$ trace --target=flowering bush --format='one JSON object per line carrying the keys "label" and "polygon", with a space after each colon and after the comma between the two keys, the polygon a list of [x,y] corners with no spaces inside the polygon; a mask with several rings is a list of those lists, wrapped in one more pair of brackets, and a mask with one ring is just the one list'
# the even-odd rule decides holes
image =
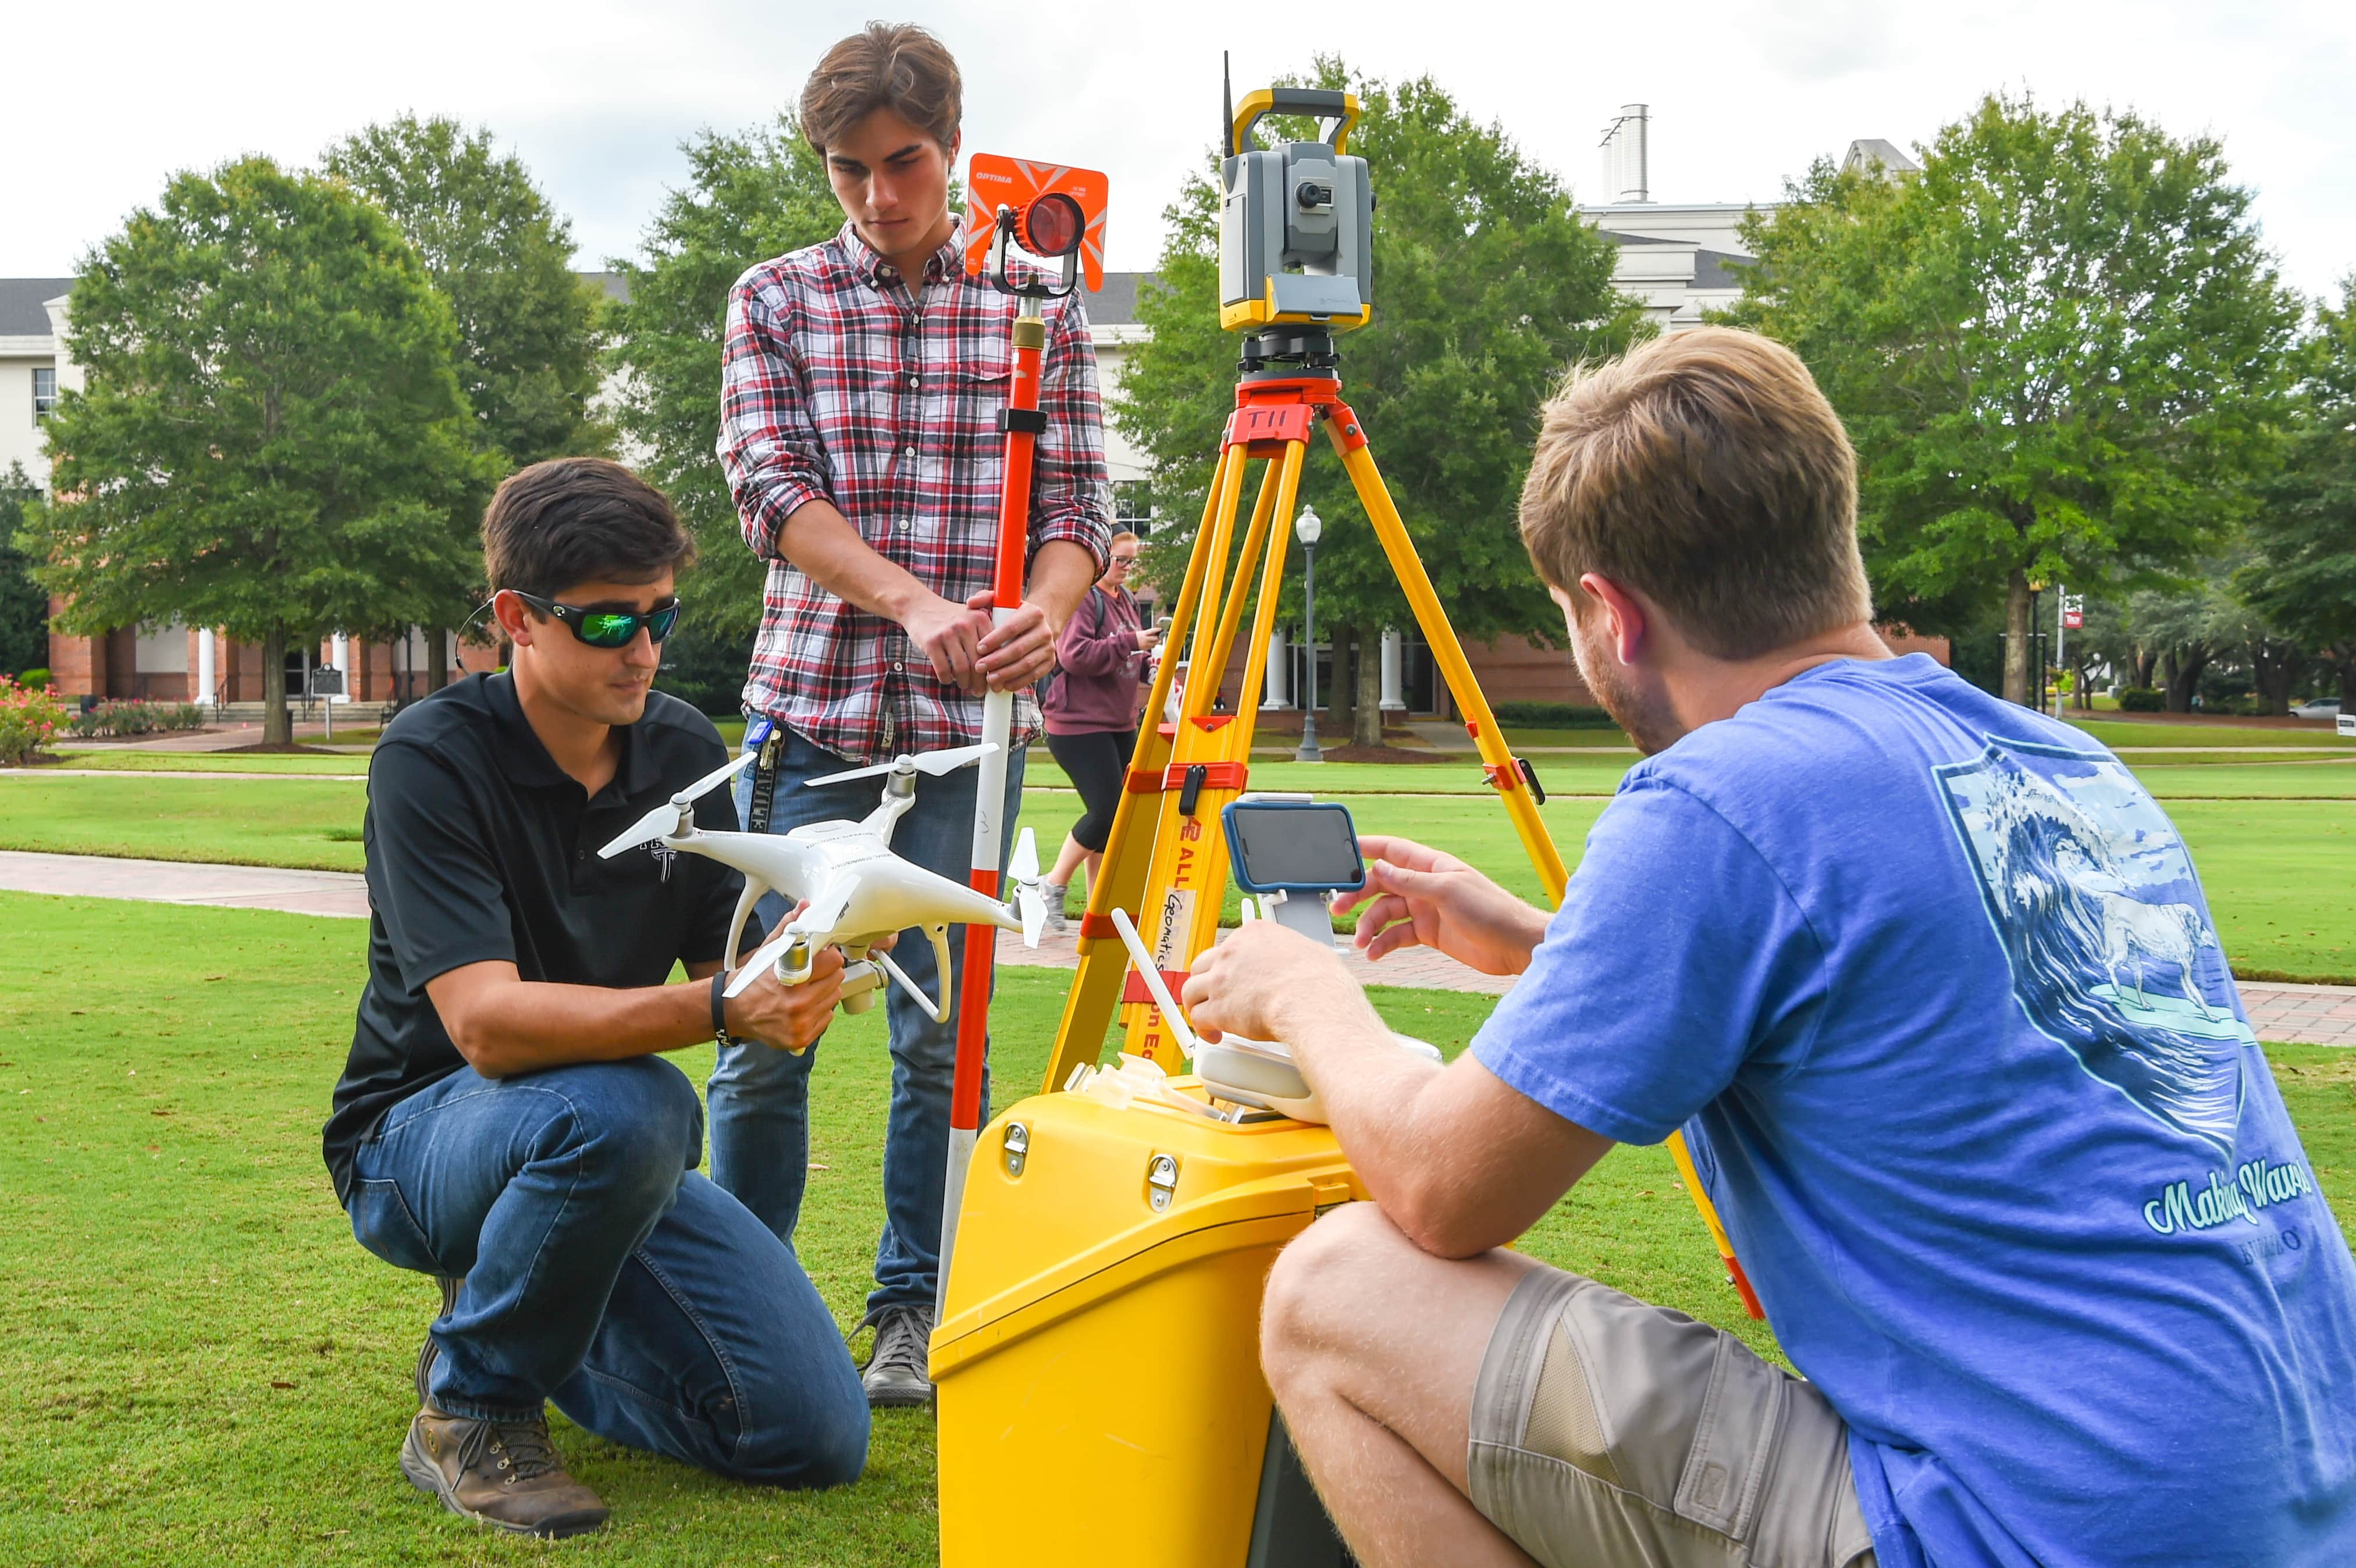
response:
{"label": "flowering bush", "polygon": [[191,731],[202,728],[205,717],[202,704],[163,702],[130,699],[109,699],[98,702],[89,709],[71,712],[62,720],[66,731],[77,739],[106,737],[129,738],[157,731]]}
{"label": "flowering bush", "polygon": [[0,766],[24,763],[54,736],[66,716],[65,709],[51,688],[27,688],[4,676],[0,676]]}

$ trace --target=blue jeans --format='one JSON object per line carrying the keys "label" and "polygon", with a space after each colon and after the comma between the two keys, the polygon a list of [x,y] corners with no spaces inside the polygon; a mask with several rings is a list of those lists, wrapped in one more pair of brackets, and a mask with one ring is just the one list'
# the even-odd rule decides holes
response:
{"label": "blue jeans", "polygon": [[[936,1294],[958,1018],[940,1025],[893,985],[886,1002],[893,1073],[883,1171],[885,1221],[878,1244],[871,1312],[891,1306],[933,1305]],[[822,1044],[797,1055],[755,1044],[721,1049],[708,1088],[712,1179],[789,1243],[806,1187],[809,1158],[809,1081]],[[916,804],[895,825],[891,847],[905,858],[962,884],[969,878],[978,770],[969,766],[939,777],[919,777]],[[842,770],[848,763],[789,730],[777,762],[770,829],[780,834],[811,822],[863,817],[879,805],[882,777],[806,789],[801,780]],[[892,953],[895,963],[928,995],[937,995],[937,963],[930,943],[919,933],[905,933]],[[1024,765],[1019,750],[1010,760],[1001,870],[1011,854]],[[762,900],[755,916],[765,932],[785,917],[791,906],[775,893]],[[962,928],[951,928],[952,997],[963,963]],[[736,785],[739,820],[747,822],[753,783],[750,769]],[[989,1090],[985,1070],[981,1117],[988,1117]]]}
{"label": "blue jeans", "polygon": [[537,1415],[547,1399],[587,1431],[745,1481],[805,1488],[848,1484],[862,1471],[868,1437],[868,1408],[841,1334],[789,1248],[698,1171],[701,1114],[689,1079],[659,1057],[570,1065],[495,1081],[464,1068],[399,1102],[357,1151],[348,1208],[357,1240],[396,1267],[466,1277],[453,1310],[431,1328],[439,1353],[430,1387],[437,1409],[480,1420]]}

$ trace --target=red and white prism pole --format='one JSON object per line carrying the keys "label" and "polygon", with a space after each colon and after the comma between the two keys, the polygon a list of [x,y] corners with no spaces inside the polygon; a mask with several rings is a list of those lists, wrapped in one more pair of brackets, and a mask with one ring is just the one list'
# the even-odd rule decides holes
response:
{"label": "red and white prism pole", "polygon": [[[1040,368],[1046,331],[1036,297],[1024,294],[1012,330],[1013,368],[1009,407],[1000,416],[1006,443],[992,589],[992,623],[1003,625],[1023,603],[1034,447],[1044,421],[1039,411]],[[957,1042],[937,1293],[936,1322],[945,1317],[946,1296],[963,1190],[978,1139],[997,927],[975,922],[967,925],[957,1012]],[[971,888],[992,899],[1001,898],[1001,868],[1006,827],[1006,780],[1014,693],[992,690],[985,697],[981,740],[997,745],[980,761],[969,879]]]}

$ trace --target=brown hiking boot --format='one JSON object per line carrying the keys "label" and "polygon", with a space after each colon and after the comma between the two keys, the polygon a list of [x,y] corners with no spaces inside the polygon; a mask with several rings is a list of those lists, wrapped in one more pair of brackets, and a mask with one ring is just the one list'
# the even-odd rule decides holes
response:
{"label": "brown hiking boot", "polygon": [[436,1495],[450,1510],[480,1524],[511,1533],[553,1539],[583,1533],[599,1528],[608,1518],[608,1509],[591,1489],[572,1478],[555,1454],[542,1414],[524,1420],[484,1421],[446,1414],[428,1405],[412,1421],[401,1455],[401,1471],[414,1488]]}

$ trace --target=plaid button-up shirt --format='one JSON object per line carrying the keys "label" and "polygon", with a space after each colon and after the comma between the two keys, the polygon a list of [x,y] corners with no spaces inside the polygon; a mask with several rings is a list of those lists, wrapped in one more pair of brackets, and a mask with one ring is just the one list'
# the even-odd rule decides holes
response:
{"label": "plaid button-up shirt", "polygon": [[[778,542],[789,515],[811,500],[830,500],[870,547],[953,603],[987,590],[991,581],[1005,440],[995,421],[1011,391],[1014,299],[965,275],[957,235],[932,255],[916,289],[846,226],[830,240],[753,267],[732,289],[725,327],[719,453],[748,546],[767,564],[764,616],[743,698],[747,709],[787,724],[830,752],[857,762],[969,742],[980,736],[981,700],[937,679],[924,652],[897,624],[847,603],[783,558]],[[1045,303],[1040,401],[1047,427],[1036,443],[1028,553],[1057,539],[1082,545],[1103,569],[1108,554],[1109,512],[1095,360],[1078,293]],[[1026,691],[1017,695],[1013,742],[1026,743],[1039,730],[1037,705]]]}

